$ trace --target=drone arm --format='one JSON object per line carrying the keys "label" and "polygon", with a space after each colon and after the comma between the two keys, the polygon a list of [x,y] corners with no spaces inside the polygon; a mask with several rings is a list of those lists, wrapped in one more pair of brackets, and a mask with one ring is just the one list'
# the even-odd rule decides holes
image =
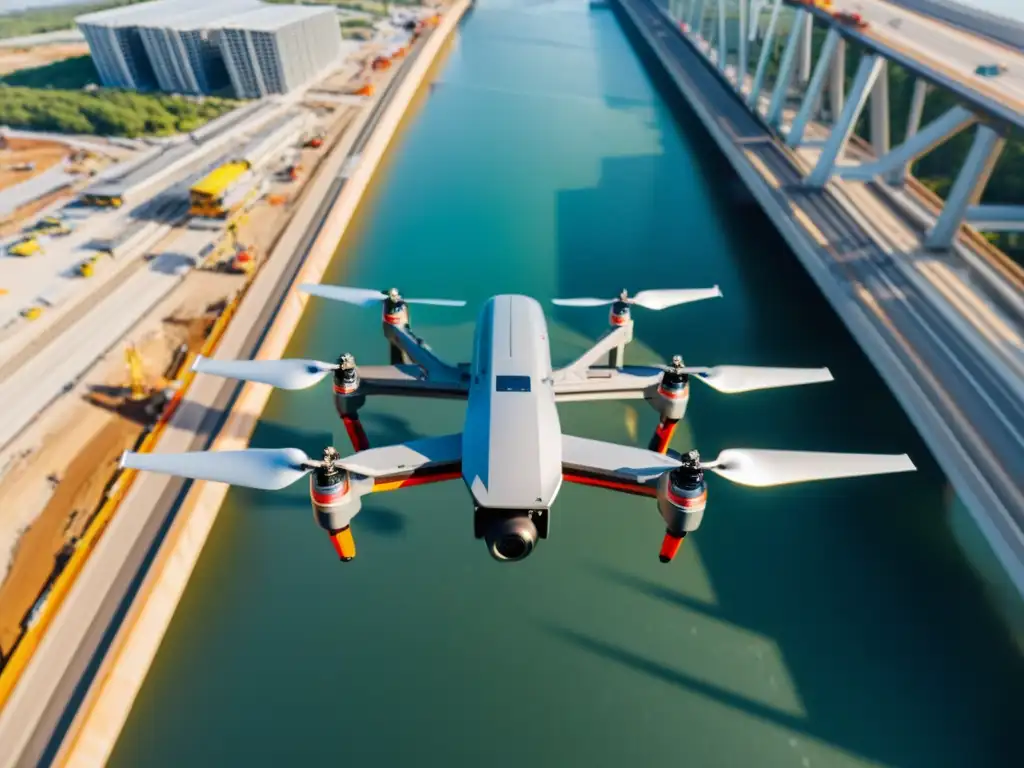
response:
{"label": "drone arm", "polygon": [[371,492],[386,492],[414,486],[435,483],[462,478],[461,467],[461,460],[458,461],[441,462],[418,468],[414,470],[376,477]]}
{"label": "drone arm", "polygon": [[635,366],[627,366],[620,369],[608,367],[593,367],[583,370],[582,375],[555,379],[554,387],[556,400],[560,402],[619,399],[633,399],[650,398],[657,388],[662,376],[662,371],[656,368]]}
{"label": "drone arm", "polygon": [[632,341],[632,324],[628,323],[610,330],[593,346],[570,364],[554,372],[553,377],[556,385],[564,381],[576,379],[585,379],[589,369],[614,349]]}
{"label": "drone arm", "polygon": [[457,381],[462,380],[462,372],[457,368],[446,363],[437,357],[425,341],[412,333],[408,326],[385,325],[385,333],[389,341],[396,346],[414,363],[426,373],[427,378],[440,382]]}
{"label": "drone arm", "polygon": [[452,435],[424,438],[394,445],[361,451],[338,461],[338,465],[356,475],[373,478],[372,492],[395,490],[399,488],[454,479],[461,477],[462,443],[461,432]]}
{"label": "drone arm", "polygon": [[680,466],[680,462],[672,457],[639,448],[572,436],[562,435],[562,448],[563,479],[568,482],[593,486],[624,493],[653,497],[657,495],[657,481],[665,472]]}
{"label": "drone arm", "polygon": [[376,395],[454,399],[465,399],[468,394],[469,377],[459,370],[454,368],[446,371],[446,375],[437,378],[425,377],[419,365],[404,364],[383,366],[362,366],[358,368],[360,379],[360,389],[368,395]]}

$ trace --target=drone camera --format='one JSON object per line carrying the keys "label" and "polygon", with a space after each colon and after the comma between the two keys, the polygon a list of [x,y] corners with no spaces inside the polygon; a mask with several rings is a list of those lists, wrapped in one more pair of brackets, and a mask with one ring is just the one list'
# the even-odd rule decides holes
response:
{"label": "drone camera", "polygon": [[503,562],[513,562],[523,560],[532,553],[539,539],[547,538],[549,511],[544,509],[522,510],[496,510],[477,507],[474,516],[474,537],[484,539],[490,554],[494,559]]}

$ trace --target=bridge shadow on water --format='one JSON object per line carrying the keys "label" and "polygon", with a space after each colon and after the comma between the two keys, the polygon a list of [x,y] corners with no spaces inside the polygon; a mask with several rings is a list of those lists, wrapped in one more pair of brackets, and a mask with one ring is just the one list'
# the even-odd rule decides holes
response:
{"label": "bridge shadow on water", "polygon": [[[1002,764],[1016,740],[1015,716],[1024,693],[1024,664],[949,530],[945,479],[924,444],[877,373],[764,214],[754,204],[695,116],[667,84],[665,76],[641,56],[667,109],[656,103],[636,115],[662,134],[661,153],[605,159],[595,188],[562,190],[557,197],[559,296],[611,296],[621,289],[721,285],[725,297],[656,313],[635,309],[635,338],[665,358],[680,351],[689,364],[828,366],[837,380],[827,385],[738,395],[719,394],[694,383],[688,422],[706,459],[731,446],[911,454],[918,473],[751,491],[711,476],[711,503],[695,545],[717,599],[712,605],[692,598],[672,582],[672,571],[659,580],[597,565],[594,576],[636,593],[638,615],[650,600],[662,608],[701,614],[772,639],[777,644],[805,714],[795,715],[710,683],[701,658],[680,652],[677,665],[649,658],[617,642],[548,623],[544,628],[591,654],[869,759],[904,766]],[[558,310],[557,321],[593,338],[608,326],[605,310]],[[641,404],[645,438],[656,416]],[[611,107],[635,108],[609,97]]]}

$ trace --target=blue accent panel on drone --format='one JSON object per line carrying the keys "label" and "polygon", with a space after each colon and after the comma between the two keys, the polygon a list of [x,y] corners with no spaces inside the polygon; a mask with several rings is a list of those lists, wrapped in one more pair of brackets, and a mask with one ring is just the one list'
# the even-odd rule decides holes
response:
{"label": "blue accent panel on drone", "polygon": [[498,375],[496,378],[496,392],[531,392],[531,382],[529,376],[507,375]]}

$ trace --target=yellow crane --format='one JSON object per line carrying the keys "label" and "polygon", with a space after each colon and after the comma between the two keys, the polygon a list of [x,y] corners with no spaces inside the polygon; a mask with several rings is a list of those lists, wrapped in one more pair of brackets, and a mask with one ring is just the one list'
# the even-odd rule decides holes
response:
{"label": "yellow crane", "polygon": [[145,384],[142,359],[134,344],[127,346],[125,353],[125,359],[129,370],[131,391],[130,399],[134,401],[140,401],[145,399],[148,395]]}

